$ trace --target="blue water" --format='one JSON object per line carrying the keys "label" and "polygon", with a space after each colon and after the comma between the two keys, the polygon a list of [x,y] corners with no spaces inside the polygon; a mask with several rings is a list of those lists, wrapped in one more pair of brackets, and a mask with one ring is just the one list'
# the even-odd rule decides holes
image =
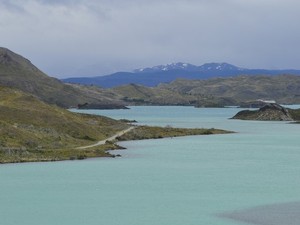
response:
{"label": "blue water", "polygon": [[120,143],[128,150],[119,151],[123,157],[112,159],[96,159],[48,163],[35,163],[0,165],[0,212],[1,224],[8,225],[41,225],[55,224],[74,225],[84,224],[93,225],[100,224],[115,225],[236,225],[241,223],[216,216],[217,214],[230,212],[262,205],[300,201],[300,150],[299,145],[300,125],[283,122],[265,122],[229,120],[240,109],[198,109],[191,107],[133,107],[129,110],[113,110],[95,111],[89,110],[85,112],[108,116],[118,119],[135,119],[141,124],[180,127],[199,127],[227,129],[238,132],[234,134],[172,138],[156,140],[134,141]]}

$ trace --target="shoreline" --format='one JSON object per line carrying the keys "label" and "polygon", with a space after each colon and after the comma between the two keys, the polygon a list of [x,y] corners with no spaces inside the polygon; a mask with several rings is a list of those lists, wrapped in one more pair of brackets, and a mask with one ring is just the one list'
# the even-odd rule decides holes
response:
{"label": "shoreline", "polygon": [[101,157],[111,158],[120,157],[120,154],[114,155],[108,151],[127,149],[122,146],[118,145],[118,141],[130,141],[152,139],[154,140],[157,139],[190,136],[203,135],[226,134],[234,133],[235,132],[218,129],[210,128],[212,129],[198,128],[184,128],[162,127],[140,126],[131,126],[134,128],[128,128],[125,133],[124,130],[119,132],[111,137],[101,141],[99,141],[95,144],[68,149],[42,150],[38,151],[32,150],[27,151],[26,154],[21,152],[21,155],[17,155],[8,156],[5,158],[2,157],[0,164],[24,163],[41,162],[48,162],[67,161],[82,160],[90,158],[103,158]]}

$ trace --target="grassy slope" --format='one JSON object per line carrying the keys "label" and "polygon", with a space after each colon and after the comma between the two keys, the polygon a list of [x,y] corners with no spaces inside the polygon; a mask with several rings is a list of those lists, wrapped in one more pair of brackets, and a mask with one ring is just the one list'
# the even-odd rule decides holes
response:
{"label": "grassy slope", "polygon": [[[73,149],[76,147],[93,143],[97,140],[100,140],[113,135],[118,131],[125,129],[128,125],[118,121],[104,117],[79,114],[72,113],[68,111],[42,102],[32,95],[13,89],[0,86],[0,162],[36,161],[68,159],[73,157],[76,158],[89,153]],[[98,147],[98,153],[93,156],[103,156],[104,150],[99,151]]]}

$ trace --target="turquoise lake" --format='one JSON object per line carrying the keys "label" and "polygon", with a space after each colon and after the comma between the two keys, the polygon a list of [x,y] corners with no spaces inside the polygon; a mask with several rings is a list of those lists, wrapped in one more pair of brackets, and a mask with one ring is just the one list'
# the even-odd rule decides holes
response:
{"label": "turquoise lake", "polygon": [[11,164],[0,165],[0,224],[7,225],[110,225],[238,225],[243,223],[220,217],[217,215],[259,206],[300,201],[300,124],[293,124],[285,122],[267,122],[230,120],[240,109],[232,108],[217,109],[184,107],[160,107],[156,106],[146,107],[133,107],[129,110],[87,110],[82,112],[108,116],[118,119],[135,119],[141,124],[180,127],[220,128],[238,132],[233,134],[171,138],[155,140],[133,141],[119,143],[128,149],[115,152],[123,156],[119,158],[104,158],[62,162]]}

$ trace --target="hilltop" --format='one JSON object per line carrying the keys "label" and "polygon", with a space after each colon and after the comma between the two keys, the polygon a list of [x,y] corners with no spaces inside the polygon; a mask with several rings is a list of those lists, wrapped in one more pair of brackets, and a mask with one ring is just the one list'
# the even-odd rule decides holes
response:
{"label": "hilltop", "polygon": [[118,108],[122,107],[121,102],[116,102],[112,99],[106,98],[103,97],[101,89],[94,90],[92,94],[91,91],[87,91],[79,86],[75,86],[67,85],[57,79],[48,76],[31,63],[29,60],[5,48],[0,48],[0,85],[15,88],[34,95],[43,101],[50,104],[55,104],[59,106],[67,108],[70,107],[77,107],[78,104],[91,103],[96,104],[106,109],[106,105],[114,105]]}
{"label": "hilltop", "polygon": [[154,87],[162,83],[168,83],[178,79],[201,80],[215,78],[225,78],[243,75],[268,75],[289,74],[300,75],[300,70],[278,70],[256,69],[251,69],[243,68],[227,63],[206,63],[200,66],[193,65],[193,64],[179,62],[169,64],[137,69],[132,72],[119,72],[103,76],[87,77],[76,77],[63,79],[64,82],[99,86],[105,88],[109,88],[126,85],[132,83],[142,85],[148,87]]}

